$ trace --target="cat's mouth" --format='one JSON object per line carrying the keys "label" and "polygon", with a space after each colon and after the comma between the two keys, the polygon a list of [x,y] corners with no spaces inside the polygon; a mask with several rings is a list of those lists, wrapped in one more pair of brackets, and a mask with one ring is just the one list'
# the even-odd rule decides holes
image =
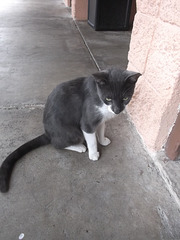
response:
{"label": "cat's mouth", "polygon": [[123,111],[118,109],[117,111],[117,109],[113,111],[115,115],[116,114],[117,115],[121,112]]}
{"label": "cat's mouth", "polygon": [[108,110],[112,113],[117,115],[123,111],[125,107],[117,108],[119,107],[115,107],[113,108],[110,104],[108,107]]}

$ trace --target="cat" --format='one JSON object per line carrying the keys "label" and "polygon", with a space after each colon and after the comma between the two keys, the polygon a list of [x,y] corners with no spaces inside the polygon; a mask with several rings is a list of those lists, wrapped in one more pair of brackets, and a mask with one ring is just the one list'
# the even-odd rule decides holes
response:
{"label": "cat", "polygon": [[16,162],[27,153],[41,146],[51,144],[58,149],[65,149],[79,152],[81,153],[86,151],[86,146],[83,144],[85,139],[88,149],[89,159],[95,161],[99,159],[99,153],[97,147],[97,140],[101,145],[105,146],[109,145],[111,141],[105,136],[105,122],[110,119],[113,118],[123,111],[125,107],[130,101],[133,95],[136,82],[141,74],[139,73],[126,70],[122,70],[118,68],[113,68],[95,73],[88,77],[82,77],[59,84],[52,92],[49,96],[45,105],[43,120],[45,133],[19,147],[6,158],[2,164],[0,170],[0,192],[7,192],[9,188],[10,179],[13,168]]}

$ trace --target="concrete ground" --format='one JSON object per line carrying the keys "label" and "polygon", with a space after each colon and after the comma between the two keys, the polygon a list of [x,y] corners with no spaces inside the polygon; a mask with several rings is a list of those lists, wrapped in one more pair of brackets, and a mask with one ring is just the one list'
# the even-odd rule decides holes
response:
{"label": "concrete ground", "polygon": [[[80,154],[64,150],[58,151],[49,146],[41,148],[26,155],[17,165],[13,173],[10,191],[5,194],[0,194],[0,239],[14,240],[20,238],[22,232],[25,240],[102,240],[180,240],[180,214],[178,194],[180,190],[179,185],[179,162],[162,161],[164,156],[152,159],[146,151],[137,132],[126,113],[122,113],[120,116],[107,124],[107,134],[112,141],[110,146],[100,148],[101,156],[99,161],[93,162],[88,159],[87,153]],[[26,0],[1,1],[0,6],[0,145],[1,163],[7,155],[22,143],[35,137],[43,132],[42,117],[44,104],[48,95],[58,83],[80,76],[85,76],[111,65],[119,65],[125,68],[127,63],[127,53],[130,36],[130,32],[95,32],[84,22],[75,23],[72,19],[70,13],[61,0]]]}

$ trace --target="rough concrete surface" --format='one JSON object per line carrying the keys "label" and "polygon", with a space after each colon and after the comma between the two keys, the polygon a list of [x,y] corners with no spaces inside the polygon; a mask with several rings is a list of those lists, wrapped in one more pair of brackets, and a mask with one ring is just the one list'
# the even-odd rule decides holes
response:
{"label": "rough concrete surface", "polygon": [[167,174],[170,181],[170,184],[177,195],[179,196],[180,190],[180,159],[180,155],[176,161],[172,161],[168,159],[164,152],[159,152],[157,155],[156,160],[160,163],[162,167],[165,171]]}
{"label": "rough concrete surface", "polygon": [[56,1],[53,5],[51,1],[41,1],[19,1],[17,2],[12,0],[12,7],[7,7],[7,11],[0,10],[0,43],[1,55],[0,59],[1,89],[6,89],[6,91],[1,91],[0,98],[1,105],[20,104],[21,102],[30,104],[35,103],[43,103],[52,89],[60,82],[84,75],[87,75],[97,70],[90,58],[72,19],[69,14],[62,1]]}
{"label": "rough concrete surface", "polygon": [[129,47],[131,32],[129,31],[94,31],[94,29],[89,26],[86,21],[78,21],[77,23],[79,30],[87,44],[97,63],[99,68],[102,70],[109,67],[116,66],[123,68],[121,69],[126,69],[127,65],[127,58]]}
{"label": "rough concrete surface", "polygon": [[[18,163],[13,172],[10,191],[5,194],[0,194],[0,239],[15,240],[23,233],[26,240],[65,240],[102,240],[180,240],[180,212],[177,204],[169,192],[166,185],[153,161],[147,153],[133,125],[128,118],[127,113],[121,113],[119,117],[107,123],[107,135],[113,142],[107,147],[100,147],[101,157],[99,161],[93,162],[89,160],[87,152],[82,154],[64,150],[59,151],[50,146],[40,148],[28,154]],[[97,70],[69,13],[61,1],[40,0],[12,1],[11,5],[0,9],[0,46],[1,50],[0,69],[0,163],[13,150],[26,141],[35,137],[43,132],[42,117],[45,100],[55,85],[62,81],[78,76],[87,75]]]}

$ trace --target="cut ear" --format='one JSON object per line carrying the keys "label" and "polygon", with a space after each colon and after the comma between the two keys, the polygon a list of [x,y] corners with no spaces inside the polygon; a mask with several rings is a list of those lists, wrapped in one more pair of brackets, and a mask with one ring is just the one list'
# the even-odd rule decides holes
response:
{"label": "cut ear", "polygon": [[103,71],[99,72],[98,72],[94,74],[92,74],[95,79],[96,83],[101,86],[105,85],[106,84],[108,80],[108,76],[109,76],[107,72]]}
{"label": "cut ear", "polygon": [[135,72],[130,71],[126,71],[127,75],[126,82],[128,82],[134,84],[136,83],[138,79],[142,74]]}

